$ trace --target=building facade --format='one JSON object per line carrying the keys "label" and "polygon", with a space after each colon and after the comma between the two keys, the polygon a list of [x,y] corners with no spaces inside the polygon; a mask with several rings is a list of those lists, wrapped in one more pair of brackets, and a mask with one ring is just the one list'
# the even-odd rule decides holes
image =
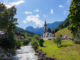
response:
{"label": "building facade", "polygon": [[43,40],[53,40],[53,35],[50,28],[47,27],[46,21],[45,20],[44,28],[43,37],[42,35]]}

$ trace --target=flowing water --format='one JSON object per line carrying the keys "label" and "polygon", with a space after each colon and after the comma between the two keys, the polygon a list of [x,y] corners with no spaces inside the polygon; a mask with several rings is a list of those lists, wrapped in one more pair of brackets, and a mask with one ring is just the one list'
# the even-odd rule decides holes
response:
{"label": "flowing water", "polygon": [[24,46],[17,50],[16,49],[16,54],[13,59],[14,60],[38,60],[38,58],[35,54],[35,52],[31,45],[27,45],[29,46]]}

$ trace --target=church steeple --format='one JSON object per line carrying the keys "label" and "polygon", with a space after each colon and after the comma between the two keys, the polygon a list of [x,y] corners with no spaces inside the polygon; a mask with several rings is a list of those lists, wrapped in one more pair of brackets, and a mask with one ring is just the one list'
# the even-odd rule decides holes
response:
{"label": "church steeple", "polygon": [[45,23],[44,26],[47,26],[46,21],[45,19]]}
{"label": "church steeple", "polygon": [[45,20],[44,29],[44,33],[47,32],[47,25]]}

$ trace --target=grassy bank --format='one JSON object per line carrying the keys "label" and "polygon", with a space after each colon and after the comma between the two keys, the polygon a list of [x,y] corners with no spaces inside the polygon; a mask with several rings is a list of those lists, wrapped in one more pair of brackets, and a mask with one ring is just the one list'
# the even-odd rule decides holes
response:
{"label": "grassy bank", "polygon": [[80,60],[80,45],[76,44],[75,44],[71,41],[70,40],[62,41],[62,46],[64,47],[58,48],[57,46],[53,41],[49,40],[48,40],[44,42],[44,47],[39,47],[39,49],[40,49],[45,53],[47,54],[47,57],[55,58],[57,60]]}
{"label": "grassy bank", "polygon": [[62,29],[57,32],[56,33],[55,35],[57,36],[61,34],[63,36],[67,35],[68,37],[72,37],[72,33],[71,32],[68,28],[63,28],[65,29]]}

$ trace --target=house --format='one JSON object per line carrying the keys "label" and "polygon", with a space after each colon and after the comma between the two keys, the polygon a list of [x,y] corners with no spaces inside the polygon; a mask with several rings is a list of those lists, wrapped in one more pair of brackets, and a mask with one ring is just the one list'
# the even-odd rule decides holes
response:
{"label": "house", "polygon": [[24,34],[20,33],[15,33],[17,37],[18,38],[22,40],[24,40],[25,37]]}
{"label": "house", "polygon": [[6,32],[4,31],[0,31],[0,38],[2,38],[6,37]]}

